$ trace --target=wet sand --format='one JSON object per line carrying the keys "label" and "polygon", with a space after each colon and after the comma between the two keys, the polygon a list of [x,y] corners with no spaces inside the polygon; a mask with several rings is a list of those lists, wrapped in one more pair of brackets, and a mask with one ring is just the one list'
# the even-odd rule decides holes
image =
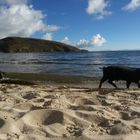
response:
{"label": "wet sand", "polygon": [[[54,84],[72,86],[77,87],[98,88],[100,80],[103,77],[92,77],[76,76],[60,75],[53,74],[39,73],[38,74],[34,73],[6,73],[5,77],[8,78],[13,79],[17,79],[23,81],[31,82],[39,84],[50,84],[50,85]],[[114,83],[119,87],[117,88],[126,88],[126,82],[124,81],[118,81]],[[102,86],[104,88],[114,88],[108,82],[104,82]],[[137,88],[137,85],[133,83],[132,83],[130,87],[131,88]]]}

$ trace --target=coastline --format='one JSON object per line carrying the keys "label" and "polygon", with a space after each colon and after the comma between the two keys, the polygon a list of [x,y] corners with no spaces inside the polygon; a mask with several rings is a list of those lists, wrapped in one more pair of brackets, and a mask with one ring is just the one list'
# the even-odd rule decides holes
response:
{"label": "coastline", "polygon": [[[62,86],[60,85],[65,86],[63,85],[70,87],[93,88],[97,88],[98,87],[100,76],[99,78],[91,77],[80,76],[66,75],[46,74],[48,73],[36,73],[38,74],[34,73],[6,73],[5,77],[3,78],[6,79],[11,79],[11,83],[12,85],[12,81],[17,80],[22,82],[23,80],[26,84],[26,81],[28,86],[28,82],[31,83],[37,84],[40,85],[51,85]],[[6,81],[8,80],[3,80],[1,81],[5,81],[1,83],[7,83]]]}
{"label": "coastline", "polygon": [[90,81],[99,80],[99,78],[89,77],[81,76],[65,75],[50,74],[44,73],[6,73],[6,77],[14,79],[15,78],[23,80],[32,81],[44,82],[48,82],[51,81],[49,82],[62,83],[79,83],[77,82],[81,83],[85,81]]}
{"label": "coastline", "polygon": [[[61,85],[65,85],[69,87],[74,87],[89,88],[98,89],[99,84],[102,77],[90,77],[82,76],[64,75],[48,74],[46,73],[6,73],[5,76],[5,78],[9,78],[14,80],[13,81],[17,79],[18,80],[22,82],[22,81],[28,84],[28,82],[31,83],[43,85],[55,85],[59,86]],[[114,81],[118,88],[122,89],[126,89],[126,82],[124,81]],[[102,88],[113,89],[115,88],[111,85],[106,81],[105,81],[102,86]],[[138,87],[137,86],[135,83],[133,83],[130,85],[130,89],[134,89]]]}

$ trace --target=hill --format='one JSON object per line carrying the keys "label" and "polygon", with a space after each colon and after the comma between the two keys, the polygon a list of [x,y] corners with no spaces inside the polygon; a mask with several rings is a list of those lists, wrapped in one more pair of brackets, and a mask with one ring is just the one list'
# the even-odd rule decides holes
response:
{"label": "hill", "polygon": [[68,52],[71,51],[76,52],[83,51],[73,46],[58,42],[54,41],[39,39],[28,38],[16,37],[6,37],[8,38],[1,39],[0,42],[0,52],[14,53],[31,52],[62,52],[60,51],[64,52]]}

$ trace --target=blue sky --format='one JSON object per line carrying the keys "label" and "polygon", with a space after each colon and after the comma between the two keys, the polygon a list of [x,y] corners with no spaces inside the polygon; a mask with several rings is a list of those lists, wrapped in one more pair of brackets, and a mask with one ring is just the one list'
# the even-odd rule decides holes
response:
{"label": "blue sky", "polygon": [[74,45],[81,48],[91,50],[123,50],[127,50],[140,49],[140,0],[0,0],[0,25],[1,23],[0,32],[0,39],[9,36],[18,36],[40,38],[54,40]]}

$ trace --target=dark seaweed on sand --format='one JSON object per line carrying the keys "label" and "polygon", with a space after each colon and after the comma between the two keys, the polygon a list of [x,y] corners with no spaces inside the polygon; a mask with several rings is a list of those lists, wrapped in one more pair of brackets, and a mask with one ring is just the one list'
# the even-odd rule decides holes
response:
{"label": "dark seaweed on sand", "polygon": [[32,82],[22,80],[18,79],[11,79],[7,78],[9,79],[2,79],[1,78],[0,83],[10,84],[14,84],[25,85],[34,85],[34,83]]}

